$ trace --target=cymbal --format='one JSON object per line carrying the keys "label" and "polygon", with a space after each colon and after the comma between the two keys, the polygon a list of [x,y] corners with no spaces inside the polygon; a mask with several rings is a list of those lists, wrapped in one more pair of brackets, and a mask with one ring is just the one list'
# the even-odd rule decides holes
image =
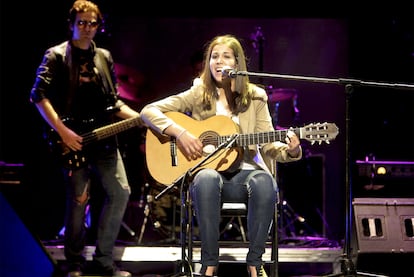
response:
{"label": "cymbal", "polygon": [[273,88],[271,87],[267,89],[269,100],[269,101],[274,102],[279,102],[281,101],[293,99],[296,95],[297,97],[297,91],[296,89],[288,88]]}
{"label": "cymbal", "polygon": [[119,63],[114,64],[116,76],[118,84],[118,90],[121,98],[135,102],[142,102],[142,100],[139,96],[140,89],[144,83],[144,79],[145,79],[143,74],[137,70],[133,68]]}

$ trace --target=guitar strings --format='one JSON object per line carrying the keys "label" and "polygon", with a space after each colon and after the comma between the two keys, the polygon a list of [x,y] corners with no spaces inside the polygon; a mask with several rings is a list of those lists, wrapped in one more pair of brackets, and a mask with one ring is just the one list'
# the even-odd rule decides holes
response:
{"label": "guitar strings", "polygon": [[[270,141],[282,140],[282,138],[286,136],[288,130],[277,130],[279,131],[268,132],[264,132],[252,134],[240,134],[236,141],[243,142],[242,144],[246,145],[260,143],[266,143]],[[227,141],[231,136],[223,136],[219,137],[215,136],[207,136],[202,138],[201,139],[204,145],[205,144],[209,144],[217,146],[223,142]]]}
{"label": "guitar strings", "polygon": [[96,138],[97,137],[95,133],[91,132],[92,133],[89,133],[83,136],[83,140],[82,144],[85,145],[90,143],[94,141]]}

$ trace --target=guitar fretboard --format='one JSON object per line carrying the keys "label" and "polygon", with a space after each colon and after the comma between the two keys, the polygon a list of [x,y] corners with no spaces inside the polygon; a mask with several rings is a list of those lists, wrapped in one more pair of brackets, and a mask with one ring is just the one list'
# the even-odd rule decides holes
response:
{"label": "guitar fretboard", "polygon": [[277,130],[279,131],[268,132],[264,132],[252,134],[240,134],[238,138],[237,139],[237,144],[240,146],[247,146],[256,144],[260,144],[284,140],[286,138],[287,130]]}
{"label": "guitar fretboard", "polygon": [[137,117],[133,118],[127,119],[95,129],[83,135],[82,134],[83,140],[83,144],[85,145],[90,143],[94,141],[104,139],[115,135],[119,133],[127,130],[131,128],[136,127],[140,125],[140,117]]}

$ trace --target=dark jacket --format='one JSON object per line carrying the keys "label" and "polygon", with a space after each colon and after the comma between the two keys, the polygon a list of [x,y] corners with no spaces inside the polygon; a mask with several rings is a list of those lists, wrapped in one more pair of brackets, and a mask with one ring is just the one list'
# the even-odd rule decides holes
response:
{"label": "dark jacket", "polygon": [[[30,101],[35,104],[45,98],[48,98],[57,112],[61,116],[65,116],[70,109],[71,101],[76,89],[79,78],[79,62],[72,58],[73,53],[72,44],[68,41],[47,49],[39,66],[36,73],[36,78],[30,94]],[[111,54],[108,50],[96,47],[93,42],[90,51],[94,61],[97,74],[104,94],[107,94],[108,107],[111,106],[115,108],[119,107],[125,103],[117,98],[116,79],[113,61]]]}

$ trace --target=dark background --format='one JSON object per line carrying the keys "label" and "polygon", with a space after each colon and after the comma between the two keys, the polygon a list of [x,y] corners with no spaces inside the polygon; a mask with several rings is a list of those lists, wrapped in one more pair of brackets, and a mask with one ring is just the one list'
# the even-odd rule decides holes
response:
{"label": "dark background", "polygon": [[[190,57],[216,34],[233,33],[241,39],[249,59],[249,71],[326,78],[333,82],[294,81],[277,78],[251,78],[252,81],[276,88],[292,88],[298,91],[299,122],[293,122],[290,101],[282,101],[280,118],[282,126],[301,125],[313,122],[333,122],[339,126],[339,136],[329,144],[313,145],[304,140],[305,160],[286,169],[286,174],[280,184],[286,198],[297,212],[311,218],[309,224],[325,236],[339,241],[344,237],[345,215],[345,196],[347,185],[347,160],[353,168],[355,160],[363,160],[367,155],[378,160],[414,161],[413,131],[414,121],[414,91],[370,86],[356,86],[351,94],[345,93],[345,78],[384,83],[414,84],[414,4],[404,1],[363,6],[355,1],[305,4],[291,4],[256,2],[246,6],[234,3],[203,3],[198,7],[171,4],[149,3],[146,8],[130,1],[113,1],[98,1],[106,19],[105,31],[95,38],[100,45],[110,49],[116,62],[138,72],[140,81],[135,100],[130,104],[138,110],[148,101],[186,89],[191,81]],[[19,173],[23,182],[18,185],[2,185],[2,190],[31,230],[42,239],[52,239],[63,225],[64,195],[59,172],[42,139],[40,116],[28,100],[36,69],[46,48],[67,38],[66,16],[72,2],[44,0],[24,4],[13,1],[1,2],[1,138],[0,161],[25,165]],[[131,200],[138,199],[148,178],[144,164],[145,154],[140,149],[143,130],[133,130],[121,136],[133,193]],[[263,34],[262,48],[257,47],[252,37],[259,26]],[[349,184],[360,184],[352,179],[359,177],[352,174]]]}

